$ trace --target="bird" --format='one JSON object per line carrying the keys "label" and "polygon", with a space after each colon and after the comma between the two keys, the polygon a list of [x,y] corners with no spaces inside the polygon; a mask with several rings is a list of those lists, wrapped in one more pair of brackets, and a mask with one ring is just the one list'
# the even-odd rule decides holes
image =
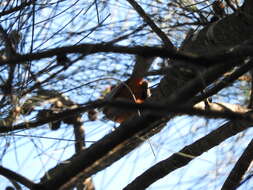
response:
{"label": "bird", "polygon": [[[150,67],[154,59],[153,57],[136,56],[136,60],[135,63],[134,68],[130,77],[125,81],[116,86],[112,87],[110,92],[104,97],[104,100],[109,101],[119,100],[134,103],[143,103],[146,99],[146,98],[150,96],[150,92],[148,88],[148,83],[144,78],[144,76]],[[106,118],[113,121],[120,123],[121,123],[139,112],[135,110],[128,110],[123,108],[117,107],[113,107],[108,105],[103,108],[103,112]]]}
{"label": "bird", "polygon": [[214,14],[214,16],[218,18],[222,18],[226,15],[225,11],[225,7],[221,0],[217,0],[212,3],[212,7]]}

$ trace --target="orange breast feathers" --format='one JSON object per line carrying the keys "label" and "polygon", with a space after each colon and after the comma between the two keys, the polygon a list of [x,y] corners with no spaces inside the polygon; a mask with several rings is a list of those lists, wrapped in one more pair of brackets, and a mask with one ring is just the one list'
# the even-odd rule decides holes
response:
{"label": "orange breast feathers", "polygon": [[[118,86],[114,87],[111,92],[108,93],[108,97],[104,98],[111,101],[116,100],[121,100],[131,102],[139,103],[143,103],[148,96],[150,96],[150,93],[148,87],[148,83],[142,78],[130,77],[128,80]],[[128,110],[123,108],[106,106],[105,108],[104,106],[103,112],[105,115],[107,119],[121,123],[122,122],[127,119],[131,116],[138,113],[138,111],[134,110]]]}
{"label": "orange breast feathers", "polygon": [[[154,57],[150,57],[136,56],[135,64],[132,73],[131,77],[123,83],[111,89],[111,93],[110,91],[105,97],[105,100],[113,101],[114,100],[121,100],[131,102],[139,103],[143,103],[145,100],[150,94],[147,81],[144,80],[144,77],[154,59]],[[107,119],[121,123],[130,117],[135,114],[138,114],[139,112],[135,110],[127,110],[126,108],[122,107],[115,107],[105,106],[103,109],[103,113],[104,113]]]}

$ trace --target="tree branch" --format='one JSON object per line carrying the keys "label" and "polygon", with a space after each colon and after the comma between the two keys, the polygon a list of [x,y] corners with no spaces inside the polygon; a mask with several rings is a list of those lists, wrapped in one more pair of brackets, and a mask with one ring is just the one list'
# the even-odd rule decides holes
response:
{"label": "tree branch", "polygon": [[26,7],[27,6],[29,6],[35,2],[37,0],[29,0],[31,1],[21,3],[20,5],[5,11],[0,12],[0,17],[6,15],[7,15],[22,9]]}
{"label": "tree branch", "polygon": [[150,185],[161,178],[176,170],[177,169],[182,167],[186,165],[191,161],[205,152],[218,145],[225,140],[250,127],[252,127],[253,122],[239,121],[232,121],[228,122],[219,128],[210,133],[204,137],[201,138],[195,142],[185,147],[178,152],[174,154],[168,158],[158,163],[144,172],[144,173],[139,176],[132,182],[125,187],[124,190],[136,190],[136,189],[140,190],[145,189]]}
{"label": "tree branch", "polygon": [[127,0],[132,6],[136,11],[143,19],[151,28],[160,38],[163,42],[165,47],[171,49],[175,49],[174,45],[172,43],[165,33],[159,28],[145,12],[143,8],[134,0]]}
{"label": "tree branch", "polygon": [[[51,179],[46,182],[41,184],[43,187],[47,188],[51,187],[58,188],[67,183],[75,183],[75,181],[78,177],[80,175],[87,177],[87,174],[91,175],[90,168],[97,168],[97,164],[106,157],[112,155],[110,161],[106,163],[102,166],[98,166],[99,170],[94,171],[92,172],[96,172],[108,166],[120,158],[118,155],[113,154],[115,150],[126,153],[130,151],[144,140],[140,140],[133,143],[133,147],[132,142],[128,142],[126,147],[121,147],[121,144],[125,143],[130,139],[135,136],[142,138],[139,139],[146,139],[141,137],[149,137],[156,133],[160,130],[162,125],[166,120],[161,116],[156,115],[151,111],[146,111],[140,116],[136,116],[131,119],[124,122],[112,133],[107,135],[97,142],[85,150],[81,152],[79,156],[74,157],[70,162],[65,164],[62,168],[62,173],[66,175],[56,175]],[[193,96],[205,87],[201,81],[199,77],[198,77],[185,84],[183,88],[175,92],[164,102],[171,106],[182,105],[191,99],[192,95]],[[202,74],[205,80],[205,84],[208,85],[219,77],[225,72],[233,66],[232,62],[230,65],[219,65],[215,67],[209,69]],[[127,151],[123,150],[127,148]],[[105,159],[109,161],[109,158]],[[139,142],[136,144],[134,143]]]}
{"label": "tree branch", "polygon": [[237,162],[227,178],[222,187],[221,190],[236,190],[239,185],[243,177],[253,160],[253,140],[251,140],[247,147]]}
{"label": "tree branch", "polygon": [[0,175],[1,175],[9,179],[16,181],[29,188],[30,189],[32,189],[36,187],[39,187],[39,185],[38,185],[26,178],[17,173],[14,172],[8,169],[3,167],[4,166],[0,166]]}
{"label": "tree branch", "polygon": [[[246,115],[244,114],[250,110],[241,106],[232,104],[224,103],[209,103],[209,107],[207,111],[203,102],[198,103],[194,107],[187,105],[183,105],[177,106],[174,104],[169,104],[147,103],[139,104],[131,102],[121,101],[120,100],[116,101],[106,101],[100,100],[98,101],[90,102],[85,106],[73,109],[63,111],[59,113],[52,114],[49,116],[36,121],[22,123],[14,126],[0,126],[0,133],[3,133],[23,129],[29,129],[37,127],[44,124],[49,123],[60,120],[68,119],[68,118],[77,114],[80,114],[89,110],[92,108],[98,108],[107,105],[120,108],[127,110],[150,111],[154,115],[161,117],[165,117],[170,114],[183,115],[181,114],[201,116],[208,118],[215,118],[238,119],[246,120],[250,121],[253,120],[251,115]],[[77,145],[80,149],[81,144]]]}
{"label": "tree branch", "polygon": [[215,85],[206,91],[204,92],[199,96],[194,97],[191,101],[194,103],[196,103],[215,94],[219,92],[221,90],[229,85],[237,79],[242,75],[247,72],[251,70],[249,69],[252,69],[253,65],[252,66],[253,61],[251,59],[248,63],[244,64],[237,69],[233,72],[224,77],[224,79],[223,79],[215,84]]}
{"label": "tree branch", "polygon": [[131,47],[127,46],[123,46],[108,44],[82,44],[78,45],[61,47],[43,51],[40,52],[21,55],[17,55],[13,58],[4,61],[0,61],[0,65],[13,64],[19,64],[26,61],[40,60],[41,59],[56,56],[60,54],[81,53],[87,55],[97,53],[106,52],[127,54],[131,54],[143,56],[170,58],[183,61],[188,64],[191,65],[207,67],[222,63],[226,64],[230,64],[229,61],[240,62],[246,57],[251,56],[253,53],[252,43],[253,45],[253,38],[240,44],[232,47],[226,47],[219,51],[215,51],[209,54],[204,54],[200,56],[184,53],[159,47],[137,46]]}

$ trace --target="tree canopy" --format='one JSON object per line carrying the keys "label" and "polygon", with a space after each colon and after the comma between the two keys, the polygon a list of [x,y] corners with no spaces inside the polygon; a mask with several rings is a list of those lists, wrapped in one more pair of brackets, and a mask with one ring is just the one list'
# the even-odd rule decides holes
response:
{"label": "tree canopy", "polygon": [[128,190],[139,189],[218,189],[227,190],[252,188],[252,174],[253,146],[252,135],[253,81],[252,77],[253,29],[253,2],[249,0],[167,0],[76,0],[72,1],[60,0],[2,0],[0,4],[0,104],[1,162],[0,171],[2,188],[43,190],[50,189],[123,189]]}

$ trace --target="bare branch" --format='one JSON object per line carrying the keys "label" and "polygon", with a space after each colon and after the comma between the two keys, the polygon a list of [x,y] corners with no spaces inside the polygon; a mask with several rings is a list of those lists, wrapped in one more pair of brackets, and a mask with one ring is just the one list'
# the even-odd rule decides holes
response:
{"label": "bare branch", "polygon": [[29,0],[31,1],[21,3],[20,5],[5,11],[0,12],[0,16],[2,16],[10,14],[18,11],[19,10],[20,10],[28,6],[29,6],[35,2],[37,0]]}
{"label": "bare branch", "polygon": [[179,151],[168,158],[158,163],[149,169],[139,176],[132,182],[123,189],[126,190],[133,190],[137,189],[139,190],[146,189],[150,185],[161,178],[177,169],[182,167],[186,165],[191,161],[205,152],[218,145],[225,140],[230,137],[252,126],[252,122],[236,121],[232,121],[227,123],[205,136],[201,138],[195,142],[185,147]]}
{"label": "bare branch", "polygon": [[[199,96],[194,97],[192,100],[193,104],[194,102],[198,102],[213,95],[217,93],[222,89],[226,87],[236,80],[237,79],[242,75],[247,72],[252,68],[252,60],[248,63],[244,64],[237,69],[233,72],[224,77],[224,79],[223,79],[216,84],[211,88],[208,90],[204,92]],[[253,86],[252,87],[253,89]]]}
{"label": "bare branch", "polygon": [[12,171],[8,169],[3,167],[4,166],[0,166],[0,173],[1,175],[6,177],[7,178],[18,182],[31,189],[36,188],[34,187],[39,187],[39,185],[38,185],[26,178],[17,173]]}
{"label": "bare branch", "polygon": [[227,178],[222,187],[221,190],[236,190],[239,185],[243,177],[253,160],[253,140],[250,141],[252,142],[250,142],[237,162]]}
{"label": "bare branch", "polygon": [[81,53],[88,55],[96,53],[106,52],[128,54],[132,54],[144,56],[170,58],[182,60],[190,64],[199,65],[205,67],[211,66],[226,61],[227,64],[230,64],[229,61],[239,62],[244,58],[253,54],[252,45],[253,40],[249,40],[239,45],[235,46],[231,49],[232,48],[226,48],[221,51],[214,52],[211,54],[201,56],[191,55],[168,49],[159,47],[137,46],[132,47],[126,46],[122,46],[107,44],[101,43],[103,44],[85,44],[56,48],[40,52],[15,56],[15,58],[12,58],[5,61],[1,61],[0,65],[12,64],[21,63],[27,61],[39,60],[39,59],[51,57],[56,56],[60,54]]}
{"label": "bare branch", "polygon": [[[119,147],[123,143],[134,136],[140,134],[140,133],[144,136],[149,136],[148,133],[154,133],[154,131],[158,132],[160,130],[155,130],[156,125],[159,121],[163,121],[163,117],[154,114],[153,112],[147,111],[140,116],[136,116],[122,123],[120,127],[110,134],[106,136],[85,150],[80,153],[80,155],[73,158],[70,163],[65,164],[62,168],[62,173],[67,173],[64,176],[60,175],[56,175],[50,180],[41,184],[45,187],[53,187],[58,188],[66,183],[75,183],[75,182],[79,175],[84,175],[88,173],[91,174],[88,170],[96,165],[97,161],[102,159]],[[199,78],[197,78],[185,84],[183,88],[174,93],[169,97],[167,101],[167,105],[175,106],[176,105],[181,105],[191,99],[191,97],[198,93],[201,89],[205,88]],[[204,78],[207,85],[215,80],[230,68],[234,65],[225,66],[223,65],[219,65],[203,73]],[[119,156],[111,158],[109,164],[108,161],[104,167],[99,166],[99,169],[106,167],[113,163],[115,160],[113,159],[119,159]],[[246,128],[239,128],[240,131]],[[233,133],[232,129],[229,134]],[[238,129],[237,128],[233,130],[235,131]],[[212,72],[215,70],[217,72]],[[132,150],[130,148],[128,151]]]}
{"label": "bare branch", "polygon": [[144,20],[152,29],[161,39],[163,42],[165,47],[170,49],[174,49],[175,48],[174,46],[166,34],[159,28],[145,12],[143,8],[134,0],[127,0],[133,7],[136,11]]}
{"label": "bare branch", "polygon": [[[250,110],[241,106],[232,104],[224,103],[210,103],[207,111],[203,102],[201,102],[195,105],[194,108],[192,106],[184,105],[176,106],[174,103],[170,104],[146,103],[139,104],[131,102],[123,101],[105,101],[101,100],[87,103],[87,106],[79,107],[74,109],[63,111],[59,113],[51,114],[50,116],[42,118],[36,121],[22,123],[14,126],[1,126],[0,133],[8,132],[23,129],[29,129],[37,127],[41,125],[55,121],[62,120],[68,120],[68,118],[87,111],[93,108],[97,108],[102,107],[105,105],[109,105],[114,107],[118,107],[122,109],[128,110],[132,110],[149,111],[154,115],[161,117],[166,116],[170,114],[181,114],[194,115],[201,116],[209,118],[218,118],[235,119],[239,119],[251,121],[253,116],[245,114]],[[81,146],[80,142],[78,140],[77,145],[79,151]]]}

